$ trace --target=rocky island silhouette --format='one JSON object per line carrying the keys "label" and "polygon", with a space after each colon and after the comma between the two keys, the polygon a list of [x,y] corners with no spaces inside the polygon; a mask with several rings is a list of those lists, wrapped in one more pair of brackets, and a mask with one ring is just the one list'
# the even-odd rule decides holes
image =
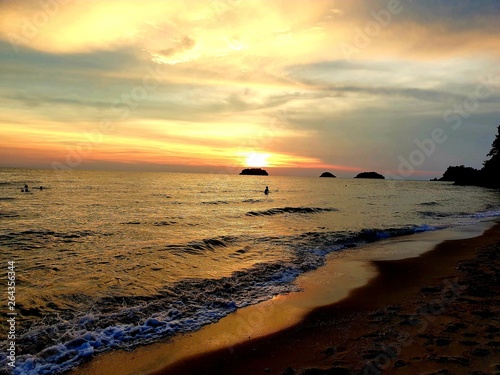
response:
{"label": "rocky island silhouette", "polygon": [[382,175],[376,172],[372,172],[374,171],[370,172],[362,172],[355,176],[354,178],[375,179],[384,179],[386,178]]}
{"label": "rocky island silhouette", "polygon": [[337,177],[330,172],[324,172],[319,176],[322,177],[331,178],[335,178]]}
{"label": "rocky island silhouette", "polygon": [[244,168],[240,174],[241,175],[255,175],[264,176],[268,176],[268,172],[266,170],[259,168],[246,168],[245,170]]}

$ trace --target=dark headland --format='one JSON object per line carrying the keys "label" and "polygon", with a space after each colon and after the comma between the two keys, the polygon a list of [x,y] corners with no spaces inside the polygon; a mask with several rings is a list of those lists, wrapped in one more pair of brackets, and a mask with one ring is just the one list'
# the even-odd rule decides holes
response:
{"label": "dark headland", "polygon": [[264,176],[268,176],[268,172],[266,170],[259,168],[246,168],[248,169],[243,169],[240,175],[255,175]]}
{"label": "dark headland", "polygon": [[355,178],[375,179],[385,179],[385,177],[383,175],[379,174],[376,172],[362,172],[355,176]]}
{"label": "dark headland", "polygon": [[483,162],[483,168],[479,170],[471,167],[467,167],[463,165],[459,166],[450,166],[448,168],[440,179],[433,179],[433,181],[451,181],[458,185],[479,186],[493,188],[500,188],[500,126],[498,126],[498,132],[492,146],[491,150],[487,155],[489,159]]}
{"label": "dark headland", "polygon": [[320,177],[335,178],[336,178],[336,176],[329,172],[323,172],[320,176]]}

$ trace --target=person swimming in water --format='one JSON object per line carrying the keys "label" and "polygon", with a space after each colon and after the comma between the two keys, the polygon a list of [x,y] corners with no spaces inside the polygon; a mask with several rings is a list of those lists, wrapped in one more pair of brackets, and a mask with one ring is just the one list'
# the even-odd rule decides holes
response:
{"label": "person swimming in water", "polygon": [[268,195],[270,192],[268,187],[267,185],[264,191],[264,194]]}

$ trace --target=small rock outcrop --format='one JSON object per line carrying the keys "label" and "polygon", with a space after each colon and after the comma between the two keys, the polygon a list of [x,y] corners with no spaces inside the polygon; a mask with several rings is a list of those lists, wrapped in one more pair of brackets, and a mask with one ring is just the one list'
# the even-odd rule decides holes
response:
{"label": "small rock outcrop", "polygon": [[384,179],[386,178],[382,175],[372,171],[373,172],[363,172],[358,174],[355,178],[376,179]]}
{"label": "small rock outcrop", "polygon": [[268,172],[266,170],[259,168],[246,168],[248,169],[243,169],[240,175],[255,175],[268,176]]}
{"label": "small rock outcrop", "polygon": [[329,172],[324,172],[319,176],[321,177],[336,178],[336,176]]}

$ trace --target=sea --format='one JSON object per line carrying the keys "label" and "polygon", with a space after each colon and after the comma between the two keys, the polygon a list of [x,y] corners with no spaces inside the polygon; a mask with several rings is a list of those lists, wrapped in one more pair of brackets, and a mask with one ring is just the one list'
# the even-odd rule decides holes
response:
{"label": "sea", "polygon": [[[355,250],[366,244],[388,238],[469,225],[500,216],[500,195],[498,191],[475,187],[463,187],[444,182],[207,174],[9,169],[0,169],[0,241],[2,274],[7,275],[9,263],[15,265],[15,309],[7,310],[7,277],[2,277],[2,323],[0,371],[16,374],[52,374],[68,370],[103,352],[118,349],[130,349],[196,330],[242,308],[299,289],[294,282],[299,275],[322,266],[328,253]],[[7,334],[11,328],[7,322],[9,312],[15,314],[15,368],[10,367]],[[29,192],[22,192],[24,185],[29,185]],[[269,195],[263,194],[266,186],[271,190]]]}

